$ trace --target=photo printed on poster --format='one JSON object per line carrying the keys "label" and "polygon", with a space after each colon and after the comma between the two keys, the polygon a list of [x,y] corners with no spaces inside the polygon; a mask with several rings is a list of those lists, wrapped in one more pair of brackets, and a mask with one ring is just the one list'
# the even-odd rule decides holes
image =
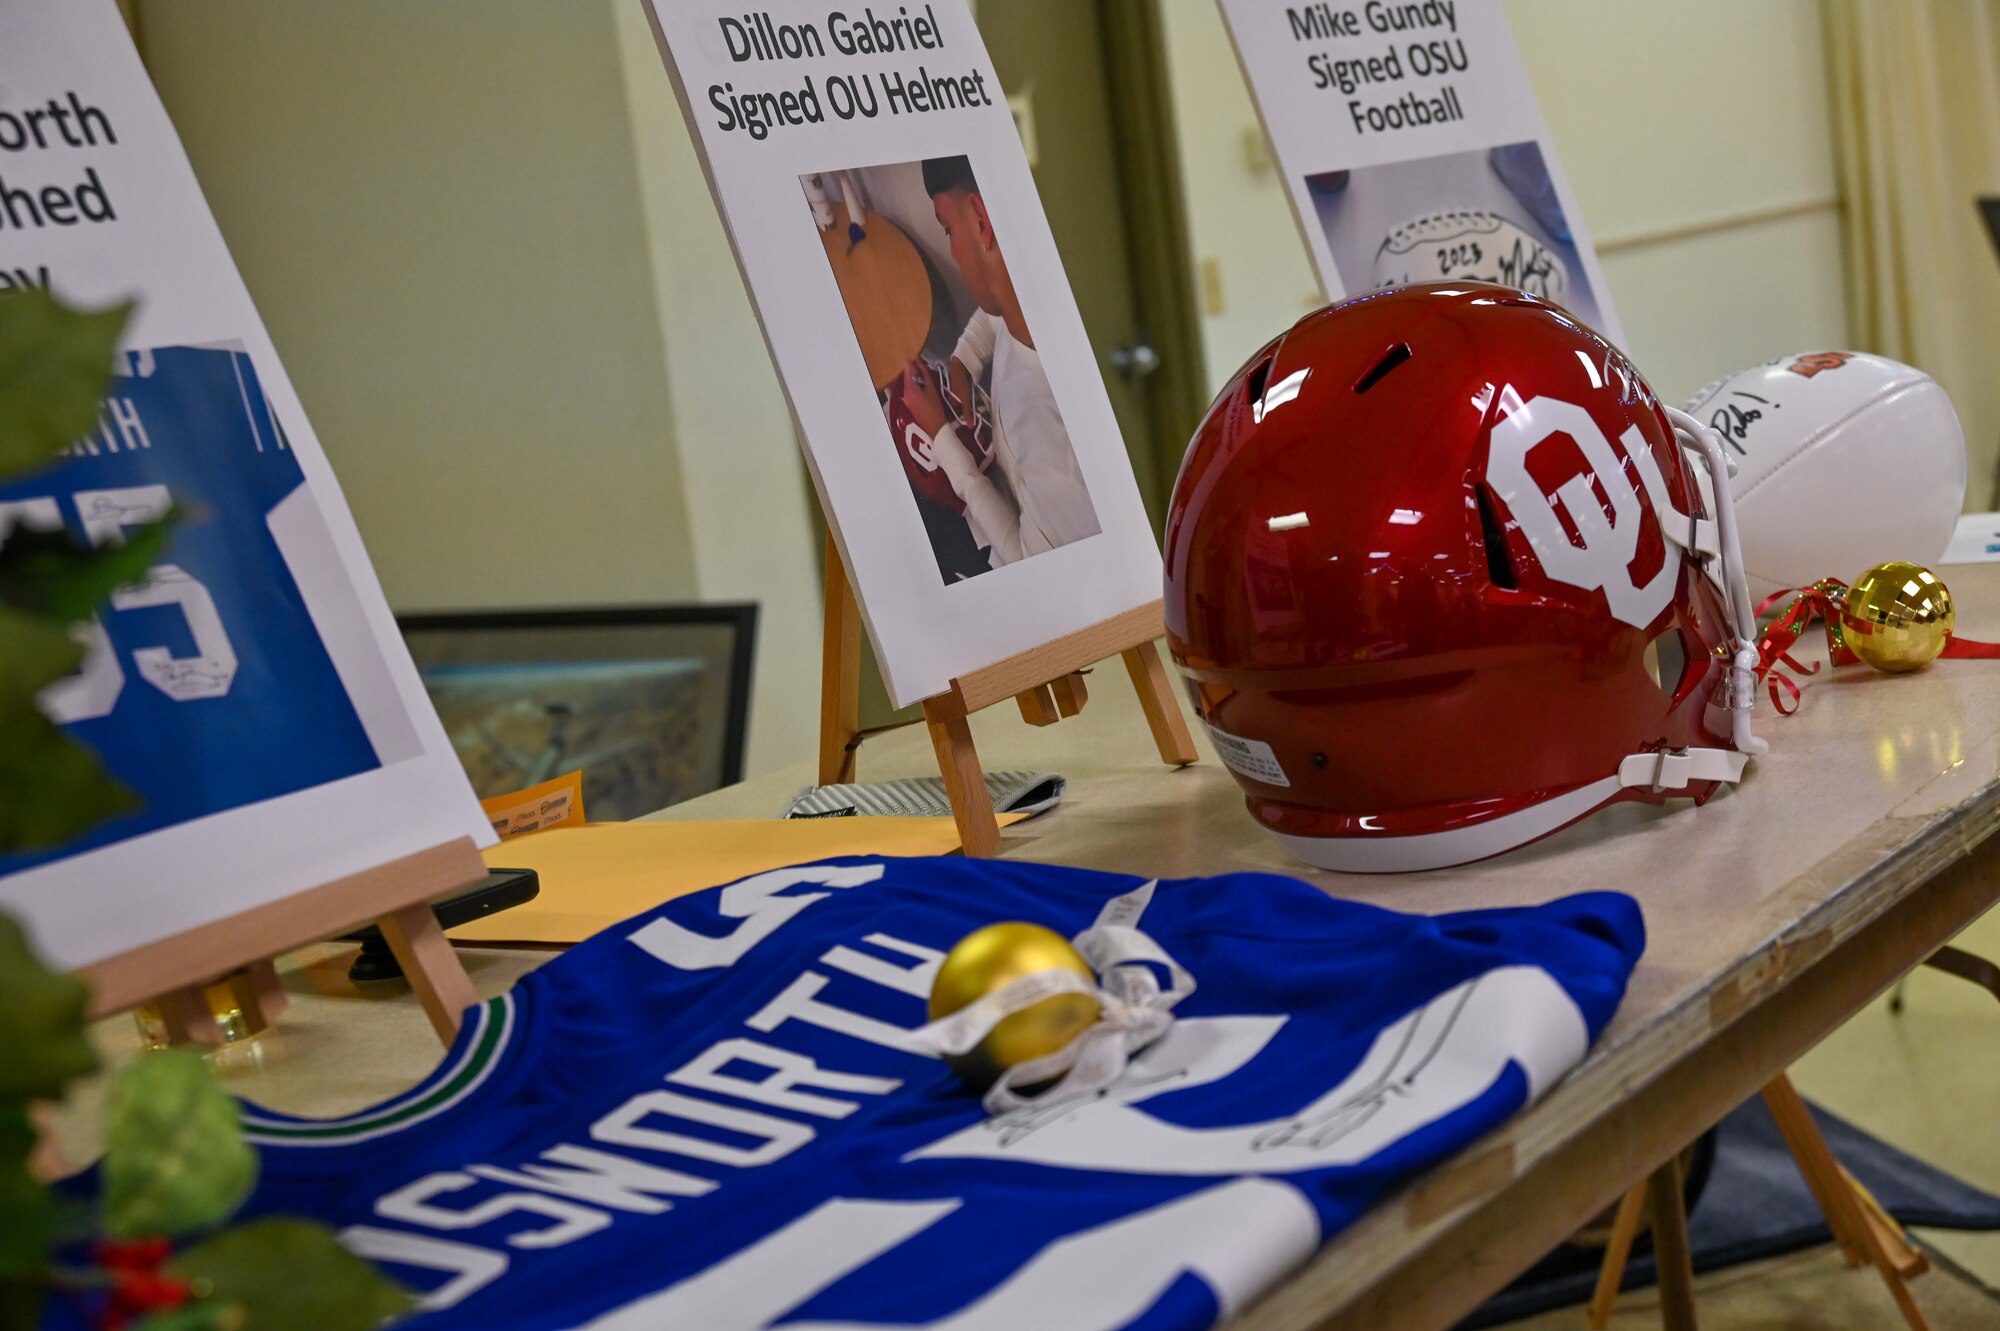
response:
{"label": "photo printed on poster", "polygon": [[1479,281],[1521,289],[1565,307],[1589,325],[1599,326],[1602,315],[1570,225],[1537,142],[1523,142],[1306,177],[1315,220],[1347,293],[1439,281]]}
{"label": "photo printed on poster", "polygon": [[951,584],[1100,533],[1100,526],[1068,432],[1025,318],[985,197],[967,158],[960,155],[909,163],[817,173],[802,178],[805,194],[869,374],[881,398],[889,438],[904,471],[943,580]]}
{"label": "photo printed on poster", "polygon": [[44,691],[41,707],[139,797],[140,807],[59,848],[0,855],[0,877],[159,829],[339,780],[380,766],[378,755],[303,604],[281,543],[288,512],[311,502],[296,456],[270,408],[249,356],[235,349],[177,347],[126,353],[95,428],[52,467],[0,488],[0,542],[15,528],[69,532],[79,543],[106,544],[175,510],[187,515],[170,533],[163,559],[139,582],[117,590],[87,628],[87,656],[78,674]]}
{"label": "photo printed on poster", "polygon": [[1516,287],[1554,302],[1616,341],[1623,337],[1594,249],[1576,206],[1502,8],[1469,0],[1432,0],[1408,4],[1289,4],[1281,0],[1221,0],[1222,12],[1289,192],[1304,241],[1329,300],[1386,287],[1444,280],[1481,281]]}
{"label": "photo printed on poster", "polygon": [[647,9],[784,387],[829,526],[842,554],[893,703],[903,706],[947,691],[953,679],[1141,606],[1159,597],[1159,548],[1009,108],[965,0],[846,12],[789,0],[752,11],[716,0],[653,1]]}

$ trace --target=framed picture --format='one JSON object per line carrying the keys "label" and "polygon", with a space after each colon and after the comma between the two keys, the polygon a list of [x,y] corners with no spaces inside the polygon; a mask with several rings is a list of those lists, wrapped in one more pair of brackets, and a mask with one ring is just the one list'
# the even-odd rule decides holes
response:
{"label": "framed picture", "polygon": [[583,770],[585,816],[595,821],[629,820],[741,779],[757,612],[754,603],[421,614],[398,617],[423,684],[476,791],[482,798],[509,793],[573,770]]}

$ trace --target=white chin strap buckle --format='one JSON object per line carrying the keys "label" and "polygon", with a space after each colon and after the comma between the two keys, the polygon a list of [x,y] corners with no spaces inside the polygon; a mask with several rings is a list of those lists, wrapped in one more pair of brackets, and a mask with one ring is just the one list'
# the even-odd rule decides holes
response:
{"label": "white chin strap buckle", "polygon": [[1737,751],[1708,748],[1663,748],[1630,755],[1621,761],[1619,769],[1620,785],[1627,788],[1640,787],[1653,794],[1682,790],[1697,782],[1710,781],[1735,782],[1740,780],[1749,755]]}

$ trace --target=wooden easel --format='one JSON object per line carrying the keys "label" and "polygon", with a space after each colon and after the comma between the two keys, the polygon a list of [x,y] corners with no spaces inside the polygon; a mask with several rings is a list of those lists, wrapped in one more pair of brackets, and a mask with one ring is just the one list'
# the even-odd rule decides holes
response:
{"label": "wooden easel", "polygon": [[[966,855],[989,858],[999,850],[999,829],[968,723],[971,714],[1012,697],[1029,723],[1042,727],[1078,713],[1089,699],[1081,670],[1116,653],[1121,656],[1134,685],[1162,762],[1180,767],[1194,762],[1198,756],[1154,641],[1164,630],[1162,603],[1157,600],[951,680],[950,690],[923,701],[923,712]],[[854,781],[860,735],[858,727],[861,622],[858,606],[835,544],[829,534],[825,566],[822,699],[818,774],[821,786]]]}
{"label": "wooden easel", "polygon": [[430,902],[479,881],[487,870],[470,837],[448,843],[96,962],[76,972],[91,985],[91,1016],[102,1017],[157,999],[174,1036],[211,1044],[220,1040],[201,990],[215,975],[250,966],[256,998],[270,1018],[284,997],[270,960],[282,952],[377,922],[441,1040],[449,1044],[458,1031],[462,1013],[479,1001],[474,986],[442,931]]}
{"label": "wooden easel", "polygon": [[[1762,1091],[1766,1104],[1850,1268],[1865,1261],[1875,1266],[1911,1331],[1928,1331],[1928,1325],[1906,1282],[1930,1269],[1927,1258],[1910,1244],[1900,1226],[1836,1160],[1805,1103],[1783,1073]],[[1663,1327],[1668,1331],[1696,1331],[1692,1273],[1678,1160],[1671,1160],[1627,1193],[1619,1204],[1586,1320],[1592,1331],[1603,1331],[1608,1324],[1641,1217],[1650,1209],[1653,1220]]]}

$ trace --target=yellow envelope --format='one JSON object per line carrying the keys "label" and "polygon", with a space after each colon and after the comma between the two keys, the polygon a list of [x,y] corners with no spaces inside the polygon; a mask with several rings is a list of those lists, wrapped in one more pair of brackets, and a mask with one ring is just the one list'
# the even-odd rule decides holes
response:
{"label": "yellow envelope", "polygon": [[481,799],[481,805],[495,831],[503,840],[567,823],[585,822],[582,792],[582,773],[579,769],[514,793]]}
{"label": "yellow envelope", "polygon": [[[817,819],[659,822],[610,822],[559,827],[513,838],[484,852],[489,868],[534,868],[541,879],[537,899],[449,930],[455,942],[567,946],[671,899],[762,871],[842,855],[922,856],[951,853],[962,844],[952,818],[841,817]],[[1001,815],[1002,826],[1019,820],[1020,815]]]}

